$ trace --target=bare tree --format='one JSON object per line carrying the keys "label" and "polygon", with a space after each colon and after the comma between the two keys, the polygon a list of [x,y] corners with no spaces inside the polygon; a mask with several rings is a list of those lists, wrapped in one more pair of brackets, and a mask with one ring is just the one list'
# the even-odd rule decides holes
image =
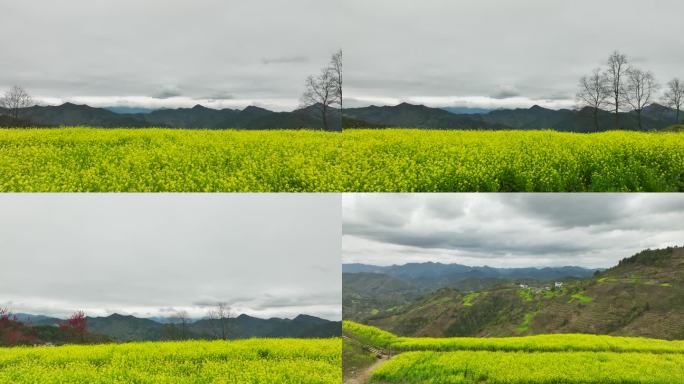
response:
{"label": "bare tree", "polygon": [[627,72],[627,76],[624,97],[625,102],[636,112],[638,119],[639,129],[642,129],[642,112],[644,107],[645,107],[651,102],[653,93],[657,90],[657,84],[652,73],[635,68],[630,68]]}
{"label": "bare tree", "polygon": [[667,83],[667,89],[664,96],[666,106],[676,109],[676,123],[678,124],[680,121],[680,110],[681,110],[684,93],[684,84],[680,79],[676,78]]}
{"label": "bare tree", "polygon": [[182,340],[186,339],[188,335],[188,326],[190,322],[190,319],[187,311],[183,310],[179,310],[174,313],[173,317],[173,322],[178,328],[178,337]]}
{"label": "bare tree", "polygon": [[328,130],[329,126],[329,115],[332,108],[336,105],[341,106],[341,100],[339,97],[341,94],[341,89],[338,89],[338,84],[336,75],[330,65],[322,69],[318,76],[310,76],[306,79],[304,92],[301,99],[301,103],[305,107],[313,106],[319,109],[320,112],[324,130]]}
{"label": "bare tree", "polygon": [[593,112],[594,127],[597,132],[599,129],[599,122],[598,115],[603,106],[608,105],[608,98],[610,95],[606,77],[599,68],[595,69],[591,75],[580,78],[579,90],[577,94],[577,98],[581,104],[592,108]]}
{"label": "bare tree", "polygon": [[334,79],[336,86],[337,97],[339,101],[340,109],[342,109],[343,98],[342,95],[343,86],[342,69],[342,51],[341,49],[332,55],[330,66],[331,71],[332,69]]}
{"label": "bare tree", "polygon": [[232,310],[226,303],[220,302],[215,305],[215,307],[207,312],[207,316],[211,319],[216,326],[217,333],[220,335],[221,339],[226,340],[229,334],[229,326],[228,322],[234,316]]}
{"label": "bare tree", "polygon": [[605,73],[611,97],[611,101],[610,105],[614,108],[614,128],[619,130],[619,113],[621,109],[621,103],[623,99],[624,87],[624,78],[628,68],[627,56],[616,51],[612,53],[607,62],[608,67]]}
{"label": "bare tree", "polygon": [[11,117],[18,119],[20,116],[21,109],[25,108],[30,107],[32,103],[32,99],[30,95],[22,88],[18,86],[14,86],[9,90],[8,90],[0,100],[0,105],[8,110]]}

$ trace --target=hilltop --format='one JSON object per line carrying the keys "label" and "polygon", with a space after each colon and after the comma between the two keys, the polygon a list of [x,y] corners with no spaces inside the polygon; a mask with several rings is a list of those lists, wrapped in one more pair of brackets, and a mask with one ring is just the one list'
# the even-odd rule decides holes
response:
{"label": "hilltop", "polygon": [[[603,271],[596,271],[588,278],[556,278],[548,280],[512,278],[494,287],[480,290],[461,290],[447,286],[425,294],[418,294],[414,300],[404,292],[405,301],[393,307],[378,307],[374,313],[352,312],[349,295],[344,302],[345,319],[361,319],[364,323],[377,326],[404,336],[508,336],[550,333],[583,333],[649,337],[667,339],[684,339],[684,307],[684,248],[676,247],[657,250],[646,250],[622,260],[618,265]],[[354,292],[355,300],[379,302],[372,291],[365,291],[366,296],[356,294],[353,289],[346,286],[344,292]],[[346,282],[354,281],[347,277]]]}

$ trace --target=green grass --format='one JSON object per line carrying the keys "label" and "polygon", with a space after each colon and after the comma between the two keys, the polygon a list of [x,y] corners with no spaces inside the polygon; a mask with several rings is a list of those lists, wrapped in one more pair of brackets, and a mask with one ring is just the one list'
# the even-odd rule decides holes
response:
{"label": "green grass", "polygon": [[463,299],[463,305],[466,306],[472,306],[475,299],[481,295],[481,293],[479,292],[469,292]]}
{"label": "green grass", "polygon": [[65,128],[61,129],[0,129],[0,191],[28,192],[33,191],[95,192],[104,191],[185,191],[189,192],[220,191],[332,191],[344,189],[340,175],[341,135],[336,133],[307,131],[213,131],[205,130]]}
{"label": "green grass", "polygon": [[420,191],[678,191],[684,191],[684,133],[609,132],[593,134],[579,134],[548,131],[428,131],[399,129],[377,130],[353,130],[343,132],[343,170],[344,189],[348,191],[388,191],[397,192]]}
{"label": "green grass", "polygon": [[577,293],[572,295],[571,294],[571,299],[569,301],[570,303],[576,300],[582,303],[587,303],[593,301],[593,298],[589,296],[584,295],[584,293]]}
{"label": "green grass", "polygon": [[520,289],[518,292],[519,295],[523,301],[529,302],[533,300],[534,296],[531,289]]}
{"label": "green grass", "polygon": [[372,373],[371,382],[384,383],[405,383],[446,384],[455,383],[518,384],[550,384],[554,383],[577,384],[599,383],[604,384],[642,383],[647,384],[671,384],[684,382],[684,354],[668,354],[589,352],[554,353],[542,352],[535,353],[515,352],[459,351],[446,353],[430,352],[411,352],[400,354],[379,367]]}
{"label": "green grass", "polygon": [[524,333],[528,331],[531,320],[533,319],[536,314],[535,312],[530,312],[532,313],[526,313],[522,322],[515,330],[519,333]]}
{"label": "green grass", "polygon": [[343,374],[346,376],[357,372],[376,362],[377,358],[374,354],[363,349],[363,347],[357,342],[345,339],[343,342]]}
{"label": "green grass", "polygon": [[29,383],[229,383],[340,383],[342,378],[342,344],[340,339],[250,339],[238,341],[211,341],[155,342],[79,346],[0,348],[0,382],[20,384]]}

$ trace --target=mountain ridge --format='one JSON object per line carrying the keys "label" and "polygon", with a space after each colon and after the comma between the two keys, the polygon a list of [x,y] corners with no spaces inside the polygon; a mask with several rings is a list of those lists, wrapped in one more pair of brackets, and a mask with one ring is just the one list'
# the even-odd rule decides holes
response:
{"label": "mountain ridge", "polygon": [[[11,119],[0,120],[2,126],[11,126],[16,123],[22,126],[44,126],[48,127],[69,126],[83,126],[107,128],[137,128],[150,127],[200,129],[230,129],[253,130],[289,129],[323,129],[322,119],[316,105],[285,112],[276,112],[255,106],[249,106],[241,110],[228,108],[220,109],[213,109],[198,104],[190,108],[158,109],[133,113],[122,113],[113,111],[108,108],[99,108],[67,102],[57,106],[34,106],[20,109],[21,121],[15,121]],[[341,128],[340,111],[332,107],[328,120],[329,130],[338,132]],[[8,110],[0,108],[0,116],[4,116]]]}
{"label": "mountain ridge", "polygon": [[[404,102],[394,106],[372,106],[346,109],[342,115],[352,121],[358,120],[370,123],[375,127],[413,128],[424,129],[456,129],[501,130],[520,129],[524,130],[551,129],[559,131],[588,133],[595,132],[593,110],[587,106],[576,110],[566,109],[550,109],[535,105],[525,108],[485,110],[479,113],[462,113],[456,108],[450,107],[434,108],[423,105]],[[676,124],[674,110],[653,102],[643,110],[643,129],[639,129],[637,114],[633,112],[620,112],[621,130],[661,130]],[[598,110],[599,132],[613,129],[613,112]],[[356,123],[352,128],[359,128]]]}
{"label": "mountain ridge", "polygon": [[[329,320],[310,315],[302,314],[292,318],[271,318],[265,319],[254,317],[244,314],[225,320],[229,339],[238,339],[254,337],[291,337],[306,338],[335,337],[341,335],[341,322]],[[115,313],[107,316],[86,317],[86,321],[89,331],[106,336],[116,341],[122,342],[129,341],[150,341],[176,339],[181,331],[181,325],[175,323],[169,318],[165,320],[161,318],[141,318],[131,315]],[[185,334],[184,338],[195,339],[210,339],[219,338],[218,328],[219,320],[203,318],[199,319],[190,319],[183,330]],[[42,315],[36,315],[24,313],[16,313],[17,319],[33,326],[58,326],[64,319]]]}

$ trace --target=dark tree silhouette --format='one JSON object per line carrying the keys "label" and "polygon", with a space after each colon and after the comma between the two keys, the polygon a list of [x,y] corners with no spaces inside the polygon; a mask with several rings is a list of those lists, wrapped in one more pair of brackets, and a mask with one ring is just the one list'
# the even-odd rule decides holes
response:
{"label": "dark tree silhouette", "polygon": [[680,123],[680,113],[682,105],[684,93],[684,84],[680,79],[676,78],[667,83],[667,89],[664,96],[664,101],[667,106],[675,109],[676,113],[676,123]]}
{"label": "dark tree silhouette", "polygon": [[581,104],[590,107],[593,111],[594,128],[597,132],[599,128],[598,112],[608,103],[608,98],[610,94],[607,81],[606,76],[602,74],[600,69],[596,68],[591,75],[580,78],[579,90],[577,94],[577,98]]}
{"label": "dark tree silhouette", "polygon": [[[319,75],[315,76],[309,76],[305,82],[305,90],[301,98],[301,103],[303,107],[307,107],[314,106],[319,110],[324,130],[328,130],[330,125],[329,122],[329,116],[331,109],[335,106],[341,106],[341,53],[339,57],[340,61],[339,74],[334,70],[332,65],[328,65],[322,69]],[[331,63],[335,61],[335,56],[334,54]]]}
{"label": "dark tree silhouette", "polygon": [[615,50],[609,58],[607,62],[608,67],[605,73],[608,84],[608,88],[611,95],[611,101],[610,105],[614,108],[614,128],[619,130],[619,114],[624,96],[624,78],[628,68],[627,56]]}
{"label": "dark tree silhouette", "polygon": [[230,332],[229,327],[229,320],[234,316],[231,309],[226,303],[220,302],[215,305],[215,308],[209,310],[207,314],[209,319],[214,320],[215,329],[218,336],[222,339],[226,340],[228,337]]}
{"label": "dark tree silhouette", "polygon": [[627,72],[626,85],[624,95],[625,102],[636,112],[638,119],[639,129],[643,129],[642,114],[643,109],[651,102],[653,95],[657,88],[657,84],[655,78],[651,72],[645,71],[635,68],[630,68]]}
{"label": "dark tree silhouette", "polygon": [[8,110],[10,116],[15,119],[19,119],[22,109],[31,106],[32,100],[31,96],[22,88],[18,86],[14,86],[9,90],[8,90],[0,100],[0,106]]}

